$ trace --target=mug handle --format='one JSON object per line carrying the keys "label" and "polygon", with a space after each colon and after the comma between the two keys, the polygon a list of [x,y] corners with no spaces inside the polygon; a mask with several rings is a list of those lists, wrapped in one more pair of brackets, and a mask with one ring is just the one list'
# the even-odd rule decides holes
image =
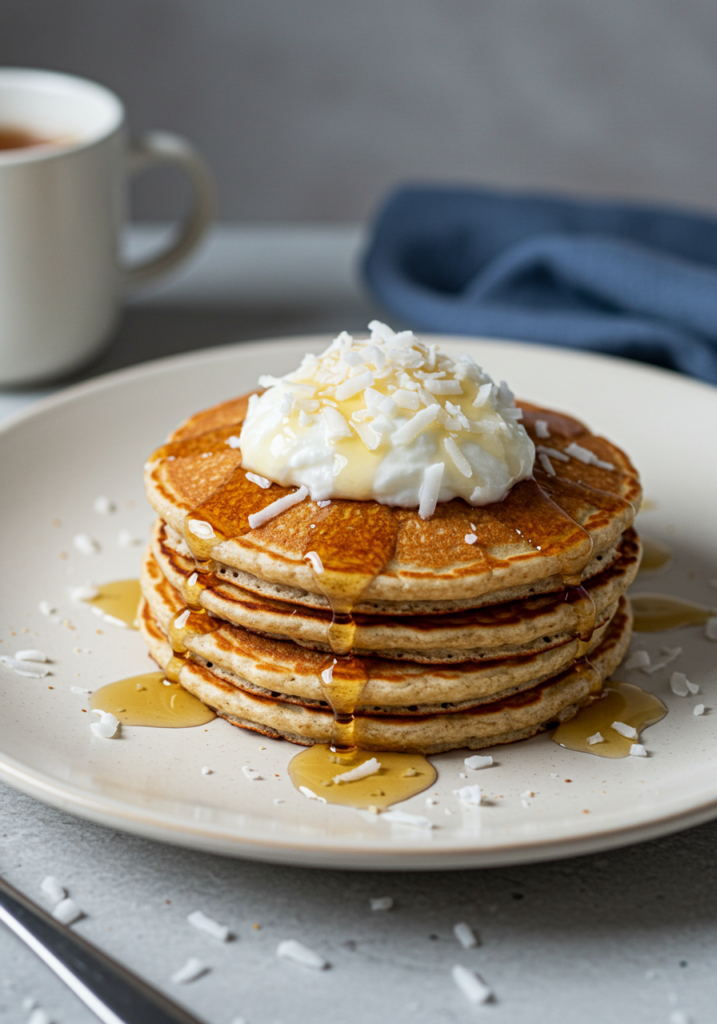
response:
{"label": "mug handle", "polygon": [[181,167],[188,175],[193,186],[194,195],[191,209],[179,231],[178,237],[162,252],[145,261],[125,267],[123,271],[125,286],[131,286],[146,282],[164,273],[182,261],[196,246],[206,232],[214,212],[214,187],[212,177],[207,166],[191,143],[175,133],[152,131],[131,140],[128,145],[128,173],[134,173],[161,165],[173,165]]}

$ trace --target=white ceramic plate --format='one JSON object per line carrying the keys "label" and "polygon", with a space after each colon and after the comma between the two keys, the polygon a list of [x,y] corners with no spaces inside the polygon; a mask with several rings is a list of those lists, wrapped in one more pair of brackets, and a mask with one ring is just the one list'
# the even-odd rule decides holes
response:
{"label": "white ceramic plate", "polygon": [[[52,675],[45,679],[22,678],[0,665],[0,778],[32,796],[101,823],[161,840],[221,853],[304,865],[388,869],[448,868],[525,862],[603,849],[681,829],[717,816],[717,648],[699,627],[639,637],[632,643],[655,654],[662,645],[681,645],[685,652],[673,666],[652,676],[620,670],[616,675],[656,691],[669,705],[669,716],[644,734],[650,758],[605,759],[560,749],[547,735],[493,751],[497,765],[469,776],[480,783],[491,802],[480,808],[462,807],[452,792],[462,784],[464,751],[438,756],[437,804],[427,808],[424,793],[402,806],[435,822],[432,831],[393,824],[353,810],[310,802],[291,787],[286,766],[298,748],[234,728],[221,720],[193,730],[125,728],[120,739],[104,740],[90,735],[86,698],[70,691],[72,685],[90,689],[151,668],[138,633],[103,624],[87,607],[71,603],[67,587],[88,580],[100,582],[137,575],[141,547],[119,547],[120,529],[145,540],[153,517],[143,495],[141,472],[144,459],[176,423],[192,412],[251,388],[260,372],[286,373],[307,349],[318,350],[327,340],[315,337],[240,345],[157,362],[102,378],[44,400],[0,430],[0,499],[3,545],[0,628],[0,652],[39,646],[52,658]],[[497,378],[506,378],[519,395],[574,413],[627,449],[642,473],[646,495],[657,507],[639,516],[641,529],[674,549],[674,563],[661,577],[639,577],[636,589],[661,590],[717,606],[717,541],[716,390],[680,376],[627,362],[516,343],[444,339],[446,349],[468,351]],[[667,684],[672,669],[683,671],[703,690],[698,697],[674,697]],[[73,536],[82,531],[99,541],[102,551],[89,557],[73,547]],[[103,494],[118,504],[113,515],[96,514],[92,503]],[[56,607],[63,623],[51,621],[37,609],[43,599]],[[263,781],[249,782],[239,770],[246,763],[262,772]],[[698,700],[709,708],[703,718],[692,715]],[[519,796],[529,789],[535,794],[527,807]]]}

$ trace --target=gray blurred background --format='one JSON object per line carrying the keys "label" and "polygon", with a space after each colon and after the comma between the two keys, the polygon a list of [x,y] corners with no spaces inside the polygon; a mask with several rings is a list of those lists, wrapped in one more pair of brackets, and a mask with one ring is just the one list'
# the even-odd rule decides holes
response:
{"label": "gray blurred background", "polygon": [[[717,102],[717,5],[711,0],[271,0],[2,0],[0,7],[0,63],[53,68],[91,77],[115,89],[127,103],[133,128],[172,128],[192,138],[216,171],[221,219],[244,222],[354,222],[368,218],[388,188],[404,180],[459,181],[661,200],[710,208],[717,206]],[[159,172],[136,187],[135,208],[144,219],[165,219],[175,214],[182,201],[181,185]]]}

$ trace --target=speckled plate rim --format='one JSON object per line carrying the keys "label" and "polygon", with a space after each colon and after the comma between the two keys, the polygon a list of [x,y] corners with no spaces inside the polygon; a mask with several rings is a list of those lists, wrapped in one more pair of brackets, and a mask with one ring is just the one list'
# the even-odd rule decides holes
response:
{"label": "speckled plate rim", "polygon": [[[707,795],[684,794],[677,807],[647,810],[643,820],[634,820],[611,827],[593,827],[583,820],[572,835],[484,844],[473,841],[432,848],[392,837],[354,852],[328,835],[318,842],[276,841],[214,826],[197,826],[155,810],[150,811],[106,795],[99,796],[36,770],[0,749],[0,779],[24,793],[99,824],[162,841],[216,853],[289,864],[375,870],[416,870],[475,867],[522,863],[584,854],[654,838],[717,818],[717,781]],[[191,372],[198,367],[259,354],[270,344],[296,350],[316,343],[317,335],[304,338],[284,338],[199,351],[122,370],[56,393],[7,418],[0,426],[0,436],[19,430],[86,396],[172,371]],[[444,337],[444,344],[498,346],[501,354],[519,363],[542,358],[568,377],[618,374],[630,377],[637,386],[655,384],[713,404],[717,411],[717,390],[705,384],[660,369],[593,354],[587,354],[500,340]],[[550,403],[549,398],[530,393],[532,400]]]}

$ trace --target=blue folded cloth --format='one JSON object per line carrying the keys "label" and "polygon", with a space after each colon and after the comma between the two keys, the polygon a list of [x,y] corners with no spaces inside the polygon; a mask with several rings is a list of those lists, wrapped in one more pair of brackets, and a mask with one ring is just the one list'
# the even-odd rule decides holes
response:
{"label": "blue folded cloth", "polygon": [[436,332],[512,338],[615,354],[679,370],[717,384],[717,219],[646,205],[553,198],[537,194],[513,194],[495,190],[466,188],[408,187],[395,192],[380,211],[363,267],[368,287],[384,307],[411,327]]}

